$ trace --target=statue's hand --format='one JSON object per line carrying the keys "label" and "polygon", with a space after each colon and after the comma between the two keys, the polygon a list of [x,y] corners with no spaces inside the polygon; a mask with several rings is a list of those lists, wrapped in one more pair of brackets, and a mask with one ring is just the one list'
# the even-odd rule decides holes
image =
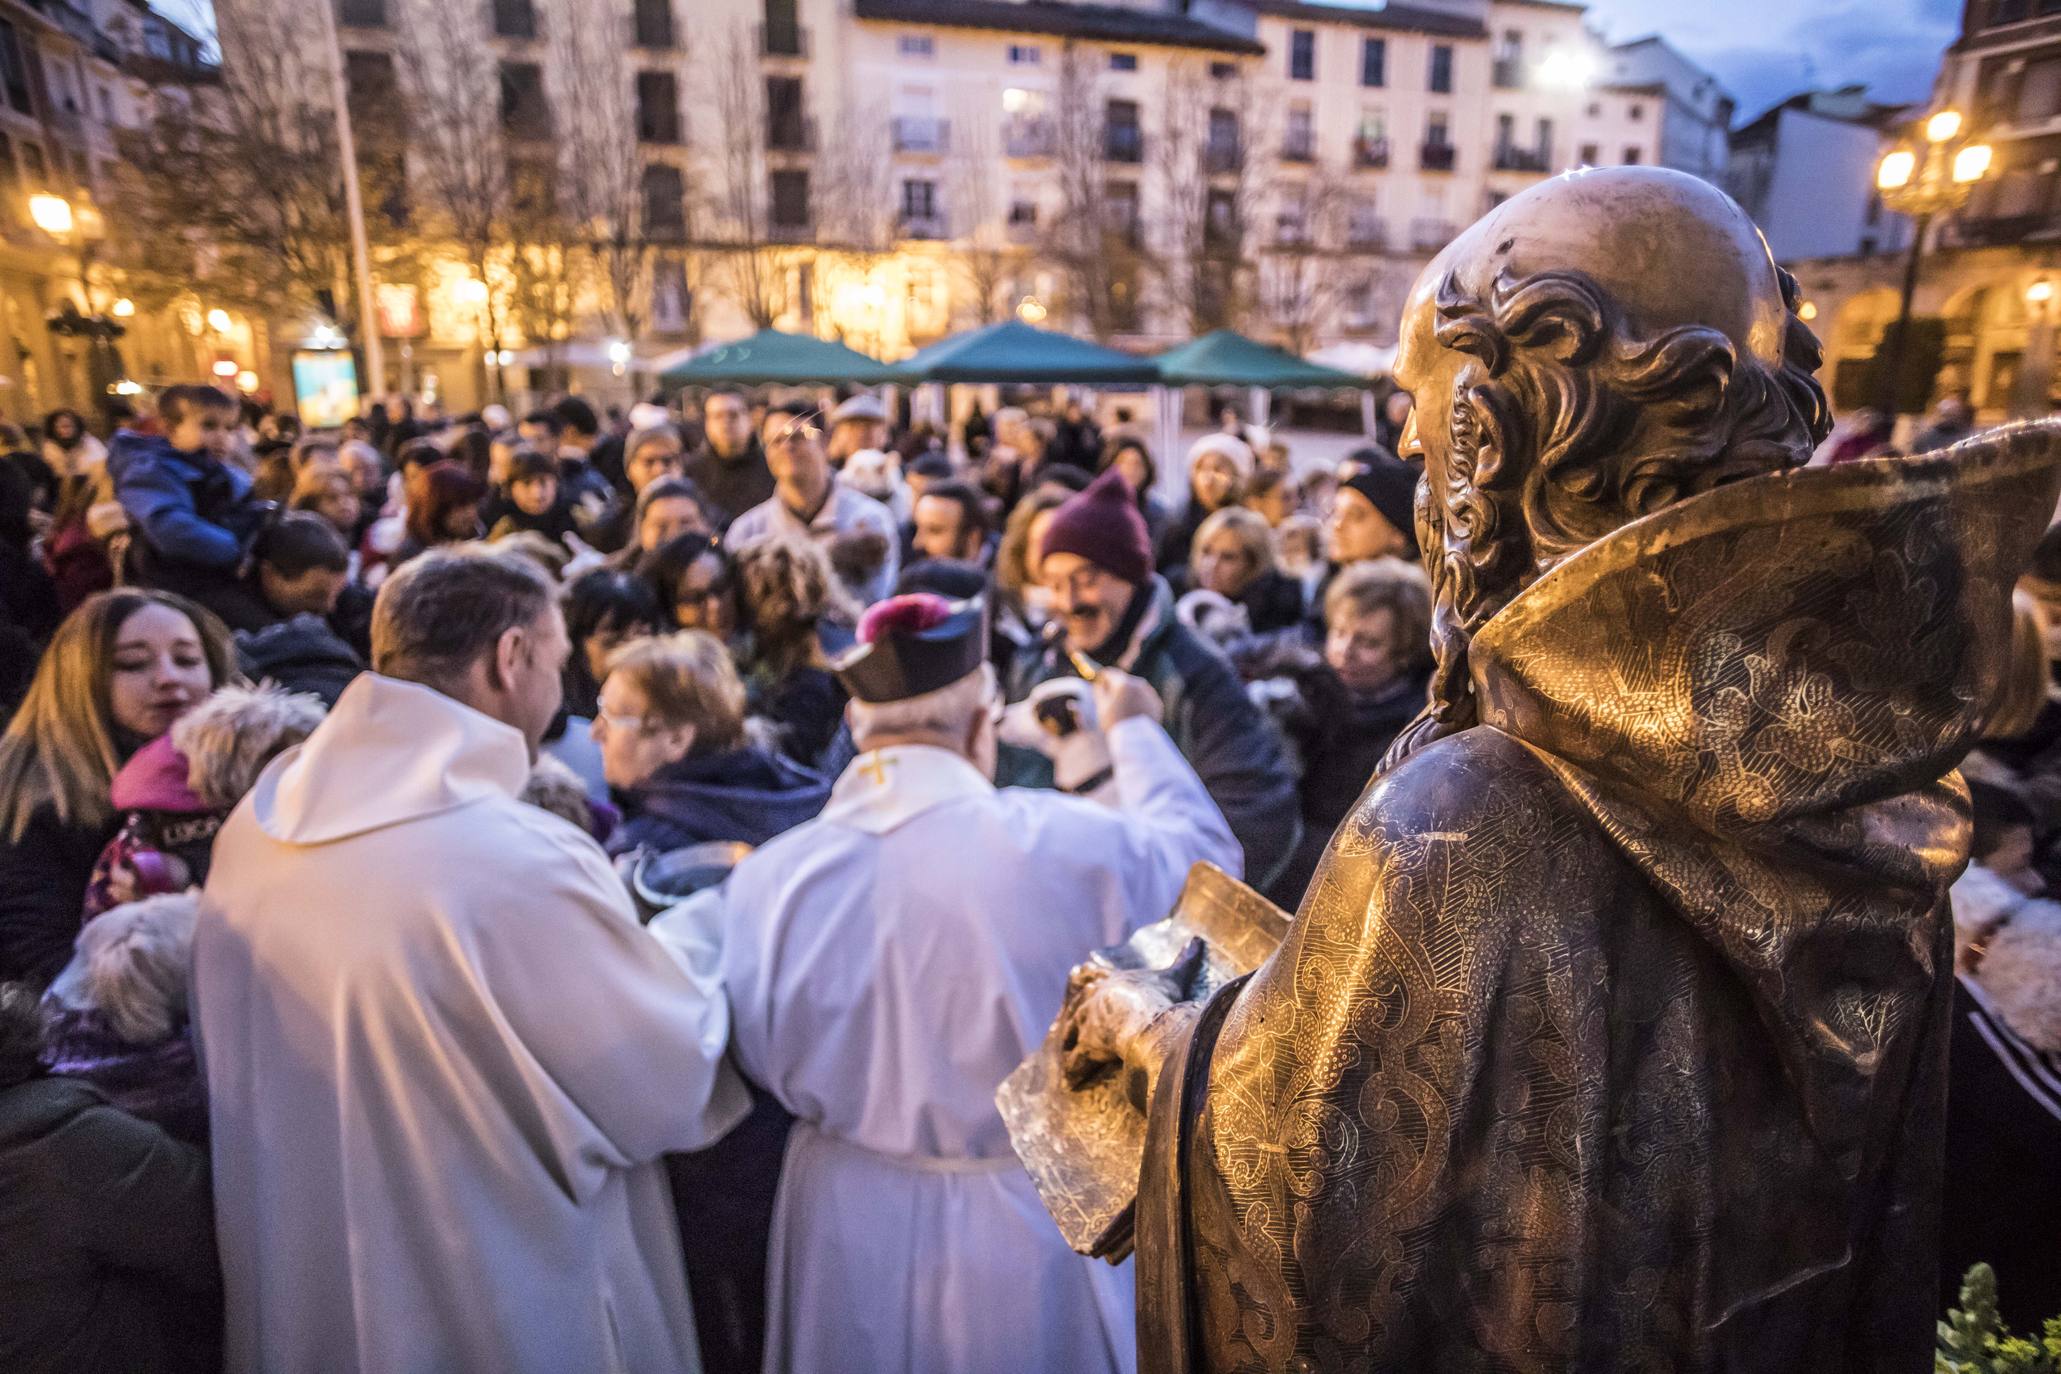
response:
{"label": "statue's hand", "polygon": [[1155,1080],[1170,1041],[1151,1032],[1187,996],[1206,955],[1202,939],[1191,939],[1171,965],[1164,969],[1116,971],[1094,963],[1074,968],[1061,1014],[1063,1066],[1068,1088],[1077,1090],[1088,1085],[1118,1063],[1145,1076],[1148,1085]]}

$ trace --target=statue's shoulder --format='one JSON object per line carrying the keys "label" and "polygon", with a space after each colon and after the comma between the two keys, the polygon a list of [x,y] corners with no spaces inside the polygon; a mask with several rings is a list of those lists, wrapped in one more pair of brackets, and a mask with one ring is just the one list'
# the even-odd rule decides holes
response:
{"label": "statue's shoulder", "polygon": [[1433,838],[1465,844],[1484,842],[1506,847],[1526,830],[1519,820],[1575,814],[1579,807],[1552,770],[1529,748],[1501,730],[1478,725],[1429,744],[1395,767],[1360,799],[1353,817],[1354,826],[1367,836],[1385,842]]}

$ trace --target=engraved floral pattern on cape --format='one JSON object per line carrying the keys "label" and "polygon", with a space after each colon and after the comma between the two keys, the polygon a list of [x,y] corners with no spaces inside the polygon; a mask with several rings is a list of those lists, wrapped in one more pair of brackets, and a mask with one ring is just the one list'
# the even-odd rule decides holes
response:
{"label": "engraved floral pattern on cape", "polygon": [[1240,993],[1217,1038],[1182,1168],[1189,1284],[1170,1290],[1150,1271],[1173,1260],[1141,1251],[1140,1294],[1180,1291],[1194,1307],[1192,1367],[1215,1371],[1928,1370],[1948,952],[1943,893],[1966,859],[1967,796],[1952,769],[1973,740],[2008,643],[2008,589],[2055,506],[2061,429],[2009,430],[1937,456],[1759,477],[1692,498],[1603,538],[1531,585],[1477,635],[1470,657],[1485,723],[1426,748],[1374,784],[1336,836],[1285,944]]}

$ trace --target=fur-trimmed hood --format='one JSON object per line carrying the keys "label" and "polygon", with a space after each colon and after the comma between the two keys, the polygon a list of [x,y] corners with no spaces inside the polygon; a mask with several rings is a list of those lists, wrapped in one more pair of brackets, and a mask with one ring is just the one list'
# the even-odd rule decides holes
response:
{"label": "fur-trimmed hood", "polygon": [[201,809],[228,812],[248,792],[267,763],[278,754],[306,738],[326,714],[322,703],[313,695],[292,693],[268,684],[252,687],[233,685],[222,687],[173,725],[166,738],[186,764],[186,785]]}

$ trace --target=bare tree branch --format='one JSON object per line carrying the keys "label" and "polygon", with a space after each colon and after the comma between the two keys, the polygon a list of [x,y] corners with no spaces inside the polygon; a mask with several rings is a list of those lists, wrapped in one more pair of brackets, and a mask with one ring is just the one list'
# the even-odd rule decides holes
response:
{"label": "bare tree branch", "polygon": [[[430,230],[449,244],[476,279],[488,288],[480,308],[484,345],[489,354],[502,348],[509,272],[507,258],[513,191],[503,126],[505,91],[486,28],[486,6],[442,0],[398,0],[399,52],[410,116],[410,147],[415,156],[415,184],[423,190]],[[527,112],[544,125],[525,132],[549,136],[549,107]],[[498,368],[489,372],[498,391]]]}
{"label": "bare tree branch", "polygon": [[610,332],[632,343],[640,336],[649,317],[651,263],[655,246],[645,219],[644,176],[634,71],[629,61],[620,7],[609,0],[558,0],[558,14],[552,28],[553,71],[561,83],[559,134],[560,167],[566,191],[564,212],[574,226],[571,238],[584,241],[592,257]]}
{"label": "bare tree branch", "polygon": [[1243,75],[1213,76],[1195,62],[1182,60],[1170,68],[1161,125],[1151,149],[1157,219],[1152,265],[1158,293],[1192,335],[1229,325],[1241,315],[1250,293],[1249,253],[1259,208],[1275,179],[1270,107]]}
{"label": "bare tree branch", "polygon": [[1332,323],[1353,283],[1343,261],[1347,242],[1345,175],[1314,164],[1306,179],[1283,183],[1276,194],[1277,217],[1273,236],[1261,266],[1261,302],[1266,319],[1280,332],[1284,346],[1299,355],[1311,350],[1320,331]]}
{"label": "bare tree branch", "polygon": [[[350,285],[350,243],[324,33],[318,10],[257,0],[222,0],[214,7],[221,43],[234,59],[223,64],[219,82],[161,94],[153,120],[120,138],[125,157],[121,193],[109,198],[108,220],[122,260],[135,266],[132,294],[164,301],[192,288],[247,307],[277,311],[282,306],[323,312],[355,336],[361,330]],[[413,240],[405,224],[397,153],[398,114],[360,122],[361,180],[372,242],[389,279],[413,277]]]}
{"label": "bare tree branch", "polygon": [[1060,193],[1060,218],[1044,238],[1043,251],[1062,279],[1065,309],[1102,341],[1135,322],[1142,227],[1138,221],[1137,180],[1124,181],[1134,192],[1128,200],[1113,191],[1112,166],[1129,168],[1130,161],[1113,162],[1107,154],[1116,150],[1135,160],[1129,148],[1113,149],[1098,52],[1068,42],[1062,51],[1053,120],[1054,166]]}
{"label": "bare tree branch", "polygon": [[709,220],[721,270],[716,276],[722,290],[758,329],[770,327],[787,309],[786,253],[773,237],[766,102],[760,64],[750,28],[739,21],[720,42],[709,44],[704,84],[713,96],[715,166]]}
{"label": "bare tree branch", "polygon": [[947,172],[947,203],[954,221],[958,247],[953,259],[973,299],[975,323],[985,325],[1007,317],[1000,295],[1025,253],[1012,242],[1008,221],[1008,193],[996,174],[1001,154],[991,125],[978,124],[953,130],[952,151]]}

